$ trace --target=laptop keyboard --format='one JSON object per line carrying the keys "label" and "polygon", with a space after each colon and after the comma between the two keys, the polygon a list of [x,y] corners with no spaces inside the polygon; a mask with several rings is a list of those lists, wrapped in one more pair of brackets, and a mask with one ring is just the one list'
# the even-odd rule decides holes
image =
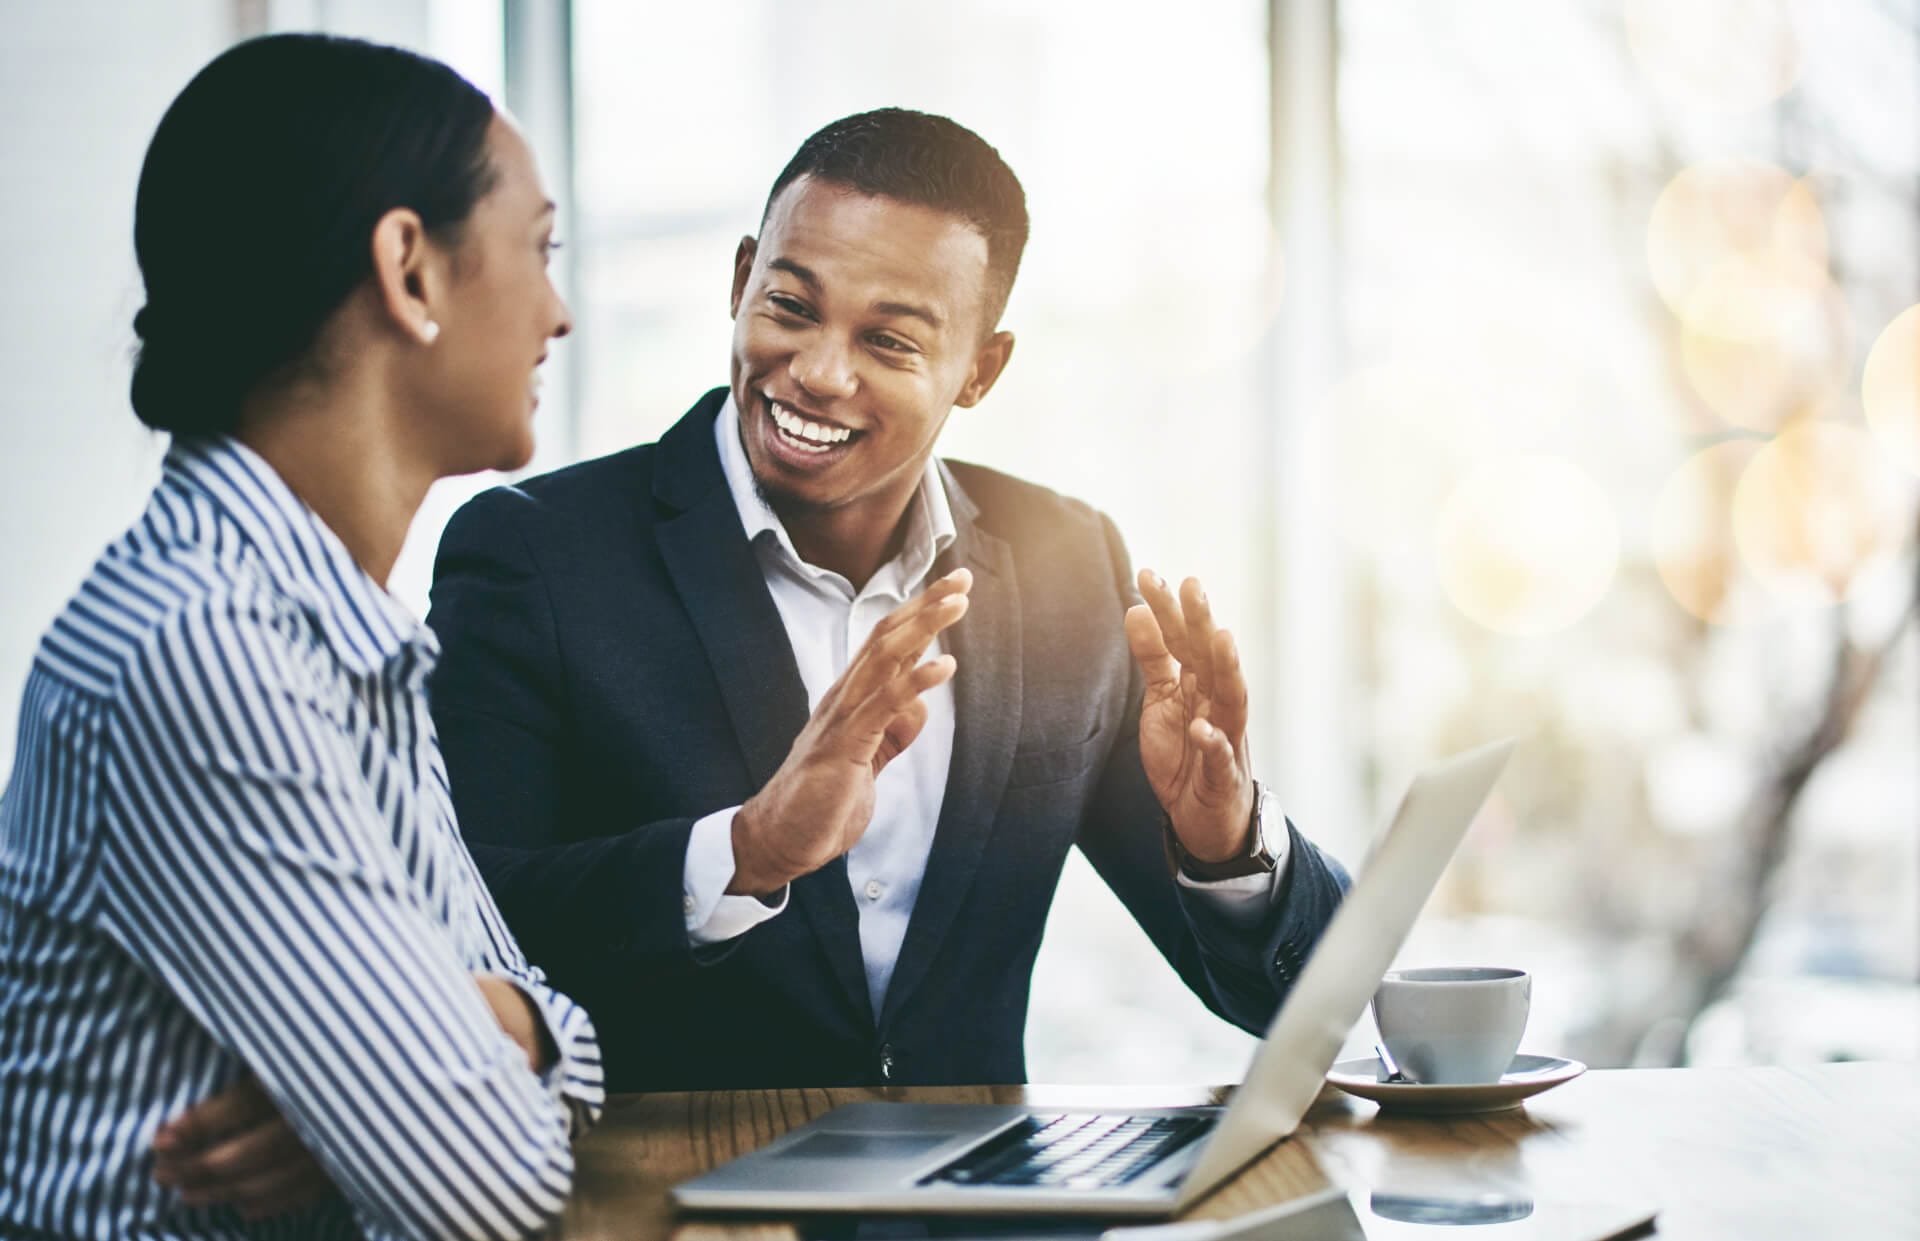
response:
{"label": "laptop keyboard", "polygon": [[1076,1114],[1032,1115],[923,1179],[922,1184],[1029,1186],[1078,1190],[1106,1188],[1128,1183],[1177,1150],[1203,1135],[1214,1124],[1215,1116],[1133,1116]]}

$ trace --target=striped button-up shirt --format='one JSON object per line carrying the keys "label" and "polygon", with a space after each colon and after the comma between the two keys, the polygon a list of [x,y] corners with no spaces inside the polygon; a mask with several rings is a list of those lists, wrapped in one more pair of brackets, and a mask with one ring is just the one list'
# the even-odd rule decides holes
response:
{"label": "striped button-up shirt", "polygon": [[[0,1235],[113,1238],[357,1235],[514,1237],[555,1219],[572,1184],[571,1138],[597,1117],[603,1096],[598,1046],[585,1012],[549,988],[518,950],[459,838],[424,690],[436,639],[357,566],[342,543],[256,454],[229,438],[175,444],[145,515],[104,554],[43,641],[27,682],[11,784],[0,801]],[[319,1208],[248,1226],[228,1208],[189,1208],[153,1181],[152,1141],[160,1125],[246,1074],[254,1076],[342,1193]],[[536,1003],[560,1055],[543,1077],[498,1027],[471,974],[507,975]]]}

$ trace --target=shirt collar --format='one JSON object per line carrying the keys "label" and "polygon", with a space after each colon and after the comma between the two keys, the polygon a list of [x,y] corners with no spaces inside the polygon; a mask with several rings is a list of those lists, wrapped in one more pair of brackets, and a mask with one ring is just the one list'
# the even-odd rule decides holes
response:
{"label": "shirt collar", "polygon": [[273,467],[251,449],[230,435],[175,440],[163,462],[163,485],[212,504],[259,556],[276,585],[307,606],[319,624],[324,639],[342,662],[362,672],[373,672],[410,650],[421,650],[430,664],[439,651],[432,633],[359,566],[341,540],[292,490]]}
{"label": "shirt collar", "polygon": [[[798,555],[782,522],[755,487],[750,464],[740,438],[740,414],[730,393],[715,420],[715,435],[723,472],[749,542],[758,544],[764,535],[775,540],[793,566],[813,577],[828,572],[806,564]],[[890,564],[898,567],[903,590],[914,590],[940,556],[958,537],[951,504],[935,460],[930,457],[906,514],[907,528],[900,553]]]}

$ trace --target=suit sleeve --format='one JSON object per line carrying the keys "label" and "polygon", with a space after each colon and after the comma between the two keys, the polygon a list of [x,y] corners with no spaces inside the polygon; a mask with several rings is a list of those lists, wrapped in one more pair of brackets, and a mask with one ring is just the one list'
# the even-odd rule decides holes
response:
{"label": "suit sleeve", "polygon": [[[1346,871],[1287,821],[1288,862],[1264,917],[1253,920],[1234,916],[1207,893],[1182,887],[1176,880],[1163,843],[1162,810],[1144,772],[1137,737],[1145,687],[1138,666],[1129,657],[1126,713],[1075,842],[1184,981],[1218,1015],[1255,1034],[1263,1031],[1298,974],[1350,883]],[[1130,562],[1118,532],[1105,516],[1101,517],[1116,590],[1116,617],[1140,600],[1133,588]]]}
{"label": "suit sleeve", "polygon": [[570,807],[568,769],[581,748],[567,697],[568,672],[543,570],[527,530],[539,516],[537,501],[515,488],[498,488],[469,501],[449,523],[438,550],[429,621],[443,648],[429,691],[461,831],[501,911],[530,958],[537,961],[599,959],[613,953],[629,957],[637,970],[686,969],[694,965],[683,910],[683,876],[692,817],[646,822],[594,821],[591,809]]}

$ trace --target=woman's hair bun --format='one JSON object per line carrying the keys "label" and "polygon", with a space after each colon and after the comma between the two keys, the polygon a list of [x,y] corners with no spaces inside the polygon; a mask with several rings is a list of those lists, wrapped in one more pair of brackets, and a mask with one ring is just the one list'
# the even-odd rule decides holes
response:
{"label": "woman's hair bun", "polygon": [[140,341],[133,368],[130,397],[135,413],[147,427],[181,436],[213,434],[231,430],[241,393],[223,390],[222,376],[231,373],[231,363],[196,349],[194,343],[178,330],[180,323],[160,316],[150,304],[135,315],[134,330]]}

